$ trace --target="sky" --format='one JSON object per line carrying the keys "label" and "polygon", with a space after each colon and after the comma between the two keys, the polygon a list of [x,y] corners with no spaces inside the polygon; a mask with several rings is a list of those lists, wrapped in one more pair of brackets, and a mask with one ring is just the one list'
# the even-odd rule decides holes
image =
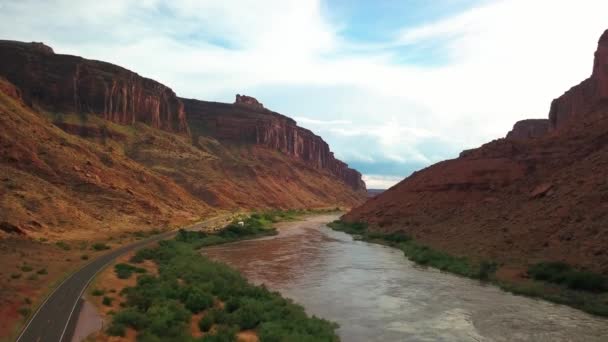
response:
{"label": "sky", "polygon": [[326,140],[337,157],[362,172],[369,188],[387,188],[417,170],[442,160],[458,157],[458,152],[504,136],[515,122],[522,119],[547,117],[551,100],[590,75],[597,41],[607,26],[608,1],[604,0],[306,0],[141,0],[137,1],[123,0],[0,0],[0,39],[44,42],[58,53],[73,54],[117,64],[170,86],[179,96],[232,103],[236,93],[254,96],[268,108],[291,117]]}

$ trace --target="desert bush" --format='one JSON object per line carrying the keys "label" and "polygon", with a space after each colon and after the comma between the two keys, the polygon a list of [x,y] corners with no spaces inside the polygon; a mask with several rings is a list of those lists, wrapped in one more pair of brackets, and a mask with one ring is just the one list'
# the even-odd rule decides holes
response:
{"label": "desert bush", "polygon": [[33,270],[34,269],[30,266],[26,264],[25,264],[20,267],[21,271],[25,272],[29,272]]}
{"label": "desert bush", "polygon": [[202,317],[198,324],[199,325],[199,329],[203,332],[205,332],[209,331],[214,323],[214,317],[208,313],[206,315]]}
{"label": "desert bush", "polygon": [[145,273],[146,271],[145,269],[141,268],[128,264],[123,263],[119,263],[114,266],[115,272],[118,278],[122,279],[126,279],[130,278],[133,273]]}
{"label": "desert bush", "polygon": [[94,289],[91,294],[94,296],[101,296],[105,294],[105,291],[101,289]]}
{"label": "desert bush", "polygon": [[112,304],[113,299],[110,297],[104,296],[102,300],[102,304],[107,306],[111,306]]}
{"label": "desert bush", "polygon": [[608,280],[602,275],[586,271],[580,271],[573,268],[568,264],[561,262],[542,262],[529,266],[528,273],[533,279],[563,285],[571,289],[595,292],[602,292],[608,290]]}
{"label": "desert bush", "polygon": [[197,313],[213,306],[213,296],[207,293],[200,288],[194,287],[189,290],[184,301],[184,304],[188,310],[189,310],[193,313]]}
{"label": "desert bush", "polygon": [[110,248],[107,244],[98,242],[92,245],[91,248],[96,251],[100,251],[110,249]]}
{"label": "desert bush", "polygon": [[116,323],[112,322],[106,331],[107,334],[111,336],[119,336],[124,338],[127,326],[121,323]]}
{"label": "desert bush", "polygon": [[66,242],[62,241],[58,241],[57,243],[56,241],[56,246],[57,246],[61,249],[66,251],[71,249],[71,248]]}
{"label": "desert bush", "polygon": [[25,307],[25,306],[18,309],[19,314],[20,314],[24,317],[28,317],[31,313],[31,308],[29,307]]}

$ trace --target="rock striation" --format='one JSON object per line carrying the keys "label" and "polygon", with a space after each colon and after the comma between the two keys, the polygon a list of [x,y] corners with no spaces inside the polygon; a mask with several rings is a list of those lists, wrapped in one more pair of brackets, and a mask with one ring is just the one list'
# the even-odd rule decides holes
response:
{"label": "rock striation", "polygon": [[171,89],[155,81],[141,76],[121,67],[112,64],[69,55],[55,54],[51,48],[41,43],[29,43],[1,40],[0,45],[0,74],[20,89],[23,100],[31,106],[37,106],[51,112],[74,112],[82,114],[94,114],[119,124],[132,124],[136,122],[143,122],[153,127],[172,132],[187,133],[188,128],[182,104]]}
{"label": "rock striation", "polygon": [[255,99],[251,97],[237,95],[235,104],[230,104],[187,99],[182,99],[187,114],[188,122],[195,140],[197,136],[204,135],[211,136],[219,140],[239,142],[261,145],[277,150],[300,160],[317,169],[326,170],[343,181],[356,191],[365,192],[365,185],[359,172],[353,169],[349,168],[347,164],[335,158],[328,145],[323,139],[310,131],[297,125],[296,121],[286,116],[266,109]]}
{"label": "rock striation", "polygon": [[[20,98],[31,107],[55,113],[81,113],[84,122],[90,113],[116,123],[129,125],[140,122],[165,131],[187,135],[193,134],[195,143],[200,135],[208,135],[221,140],[246,142],[271,148],[302,161],[307,165],[319,170],[324,170],[341,180],[355,190],[364,194],[365,186],[360,173],[335,158],[328,145],[322,138],[303,128],[299,127],[293,119],[269,110],[253,97],[238,94],[233,105],[193,100],[182,100],[169,88],[160,83],[113,64],[68,55],[56,54],[53,49],[41,43],[29,43],[0,40],[0,75],[17,87],[4,91]],[[123,140],[123,136],[98,127],[76,125],[57,122],[58,126],[68,132],[90,138],[108,138]],[[189,124],[196,126],[191,133]]]}

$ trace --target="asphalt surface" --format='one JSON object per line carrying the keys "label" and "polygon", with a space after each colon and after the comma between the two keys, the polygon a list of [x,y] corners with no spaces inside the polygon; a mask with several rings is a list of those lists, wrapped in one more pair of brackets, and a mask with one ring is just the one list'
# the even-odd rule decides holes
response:
{"label": "asphalt surface", "polygon": [[[169,238],[175,235],[177,231],[171,231],[147,238],[109,252],[93,260],[71,275],[53,291],[27,324],[21,334],[17,339],[18,342],[70,342],[75,326],[75,321],[79,313],[78,304],[81,297],[90,282],[96,274],[116,258],[126,253],[143,247],[153,242]],[[189,231],[200,229],[204,223],[188,227]]]}

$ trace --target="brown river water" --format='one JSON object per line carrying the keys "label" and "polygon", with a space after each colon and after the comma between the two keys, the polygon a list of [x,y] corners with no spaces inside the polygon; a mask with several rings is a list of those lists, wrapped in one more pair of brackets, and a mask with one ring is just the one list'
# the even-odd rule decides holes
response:
{"label": "brown river water", "polygon": [[225,262],[239,270],[251,281],[277,291],[303,305],[307,312],[340,323],[339,334],[343,341],[608,341],[608,320],[592,316],[572,308],[543,301],[509,294],[493,286],[481,284],[477,281],[417,266],[407,260],[401,251],[385,246],[354,240],[349,235],[329,229],[324,224],[337,218],[336,214],[309,217],[302,221],[279,224],[279,235],[271,237],[206,248],[203,253],[213,259]]}

